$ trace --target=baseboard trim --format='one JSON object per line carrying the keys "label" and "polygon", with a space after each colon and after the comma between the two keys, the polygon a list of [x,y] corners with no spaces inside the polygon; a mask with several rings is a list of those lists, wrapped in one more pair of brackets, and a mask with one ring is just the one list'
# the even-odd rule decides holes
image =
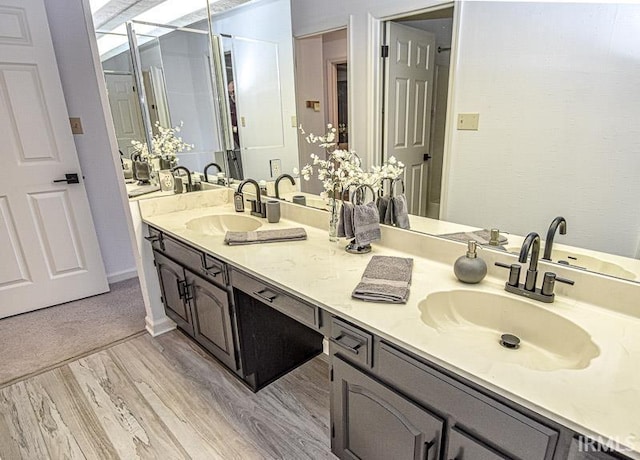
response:
{"label": "baseboard trim", "polygon": [[145,321],[146,325],[146,329],[152,337],[156,337],[172,330],[176,329],[176,323],[166,316],[158,321],[154,321],[148,316],[146,316]]}
{"label": "baseboard trim", "polygon": [[111,284],[130,279],[137,277],[138,275],[137,269],[134,266],[134,268],[114,273],[107,275],[107,280],[109,284]]}

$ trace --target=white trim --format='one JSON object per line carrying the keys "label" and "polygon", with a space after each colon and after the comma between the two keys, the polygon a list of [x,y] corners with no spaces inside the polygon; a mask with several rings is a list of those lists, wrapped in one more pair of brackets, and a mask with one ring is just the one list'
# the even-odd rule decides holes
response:
{"label": "white trim", "polygon": [[382,131],[382,118],[383,79],[381,74],[382,62],[381,52],[382,40],[382,21],[370,14],[368,16],[368,27],[369,45],[368,54],[369,58],[368,71],[368,81],[369,95],[367,115],[367,148],[369,165],[381,164],[383,160]]}
{"label": "white trim", "polygon": [[138,277],[137,268],[134,267],[129,269],[117,272],[111,274],[107,274],[107,280],[109,284],[111,284],[130,279]]}
{"label": "white trim", "polygon": [[176,323],[169,318],[165,316],[159,320],[155,321],[147,315],[145,318],[145,327],[146,329],[152,337],[156,337],[172,330],[176,329]]}
{"label": "white trim", "polygon": [[454,138],[456,127],[454,108],[456,81],[458,63],[459,39],[460,35],[464,2],[457,2],[454,6],[454,12],[452,28],[452,40],[450,54],[449,76],[448,83],[448,93],[446,110],[445,133],[443,152],[443,160],[441,176],[441,190],[440,197],[439,220],[446,219],[447,215],[448,201],[448,188],[449,176],[451,168],[451,156],[455,142]]}

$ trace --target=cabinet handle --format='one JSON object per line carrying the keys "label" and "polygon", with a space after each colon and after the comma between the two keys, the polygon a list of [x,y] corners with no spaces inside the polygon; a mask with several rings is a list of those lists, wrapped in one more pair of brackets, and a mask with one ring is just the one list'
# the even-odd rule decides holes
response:
{"label": "cabinet handle", "polygon": [[147,236],[143,238],[149,241],[152,245],[157,242],[159,245],[160,249],[164,251],[163,237],[160,233],[159,235]]}
{"label": "cabinet handle", "polygon": [[433,441],[432,441],[425,442],[424,460],[428,460],[429,454],[431,447],[436,443]]}
{"label": "cabinet handle", "polygon": [[[353,353],[357,355],[359,354],[359,349],[363,344],[353,337],[351,337],[344,334],[334,338],[330,338],[329,341]],[[352,345],[346,344],[343,339],[347,336],[357,343],[356,345]]]}
{"label": "cabinet handle", "polygon": [[183,281],[184,285],[184,301],[187,302],[191,301],[194,297],[194,283],[188,283],[185,281]]}
{"label": "cabinet handle", "polygon": [[185,292],[184,288],[185,282],[184,280],[177,279],[177,286],[179,297],[182,300],[184,300]]}
{"label": "cabinet handle", "polygon": [[277,294],[274,293],[266,288],[264,288],[259,291],[254,291],[253,294],[258,297],[270,303],[272,303],[275,298],[277,298]]}
{"label": "cabinet handle", "polygon": [[[210,276],[215,277],[223,272],[222,271],[222,270],[215,266],[209,267],[204,266],[202,270],[204,273]],[[215,269],[215,271],[212,271],[212,269]]]}

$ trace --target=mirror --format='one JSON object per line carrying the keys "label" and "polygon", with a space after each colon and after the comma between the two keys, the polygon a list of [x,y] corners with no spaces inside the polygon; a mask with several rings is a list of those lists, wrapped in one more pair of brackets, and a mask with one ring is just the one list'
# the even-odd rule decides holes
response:
{"label": "mirror", "polygon": [[[440,206],[426,214],[442,218],[438,221],[412,219],[412,229],[436,234],[461,233],[498,227],[509,239],[507,250],[519,249],[519,236],[535,230],[544,238],[552,219],[560,215],[568,219],[567,235],[556,235],[555,247],[563,250],[555,259],[614,276],[638,280],[640,209],[636,204],[640,183],[631,171],[640,171],[640,136],[633,123],[629,123],[640,96],[635,87],[640,78],[640,5],[513,2],[457,2],[448,26],[444,22],[446,9],[422,14],[408,1],[400,1],[391,6],[355,6],[345,13],[350,14],[350,50],[372,49],[375,57],[351,54],[349,75],[359,77],[351,103],[351,123],[365,130],[368,121],[374,127],[381,116],[369,117],[370,107],[377,107],[374,85],[365,85],[362,77],[381,70],[377,53],[378,29],[382,37],[385,18],[416,28],[427,22],[438,24],[435,47],[445,49],[435,57],[447,56],[441,67],[452,65],[450,94],[436,92],[440,107],[448,100],[449,113],[434,122],[450,126],[440,134],[443,151]],[[306,39],[323,30],[345,24],[331,13],[338,0],[320,7],[307,0],[293,3],[293,35]],[[479,114],[478,130],[457,130],[458,114]],[[351,145],[356,151],[368,153],[366,137],[377,138],[373,127]],[[446,26],[450,28],[453,41],[437,40]],[[380,155],[389,153],[380,141]],[[301,166],[308,161],[301,148]],[[437,177],[426,182],[432,186],[439,183]],[[306,131],[323,133],[322,127]],[[368,159],[375,162],[377,154],[373,153]]]}

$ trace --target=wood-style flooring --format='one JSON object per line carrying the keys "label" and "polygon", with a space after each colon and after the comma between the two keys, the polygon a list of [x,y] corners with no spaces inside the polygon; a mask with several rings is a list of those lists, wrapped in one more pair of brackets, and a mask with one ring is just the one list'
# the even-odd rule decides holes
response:
{"label": "wood-style flooring", "polygon": [[174,331],[155,338],[143,335],[0,390],[0,456],[1,460],[26,459],[137,459],[335,459],[330,450],[329,425],[329,383],[327,362],[317,357],[254,395],[225,369],[179,332]]}

